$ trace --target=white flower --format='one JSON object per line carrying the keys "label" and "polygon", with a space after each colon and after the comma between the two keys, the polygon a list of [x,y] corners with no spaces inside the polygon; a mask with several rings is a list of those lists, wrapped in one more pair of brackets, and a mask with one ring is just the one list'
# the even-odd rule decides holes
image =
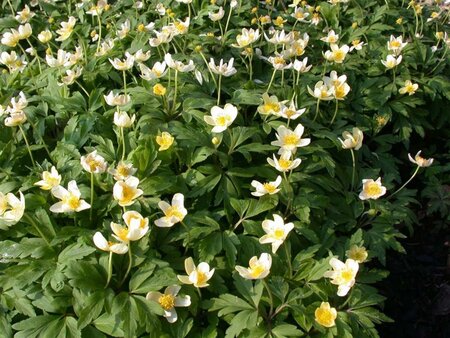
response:
{"label": "white flower", "polygon": [[106,172],[107,164],[105,160],[102,156],[97,154],[97,150],[94,150],[94,151],[85,156],[81,156],[81,157],[80,161],[83,168],[85,170],[90,173],[102,173]]}
{"label": "white flower", "polygon": [[395,37],[392,35],[391,34],[390,39],[387,43],[388,50],[393,52],[395,56],[401,55],[400,54],[402,50],[407,44],[407,42],[404,43],[403,40],[402,36]]}
{"label": "white flower", "polygon": [[350,52],[354,50],[361,50],[362,48],[365,44],[364,42],[359,40],[360,39],[355,39],[357,40],[353,40],[349,50]]}
{"label": "white flower", "polygon": [[229,103],[226,103],[223,109],[218,106],[213,106],[211,109],[211,115],[204,116],[204,121],[208,124],[214,126],[212,130],[213,133],[220,133],[226,130],[233,122],[237,116],[238,112],[236,107]]}
{"label": "white flower", "polygon": [[232,44],[233,47],[242,48],[244,48],[248,46],[259,39],[260,36],[259,29],[254,30],[252,29],[243,28],[240,35],[239,33],[236,38],[237,44]]}
{"label": "white flower", "polygon": [[188,276],[182,275],[178,275],[177,277],[182,283],[187,284],[193,284],[195,287],[200,288],[210,286],[207,282],[213,275],[216,269],[210,269],[209,264],[205,262],[201,262],[198,266],[195,265],[191,256],[185,260],[185,270]]}
{"label": "white flower", "polygon": [[292,101],[288,107],[284,105],[283,105],[281,110],[278,115],[282,117],[287,119],[294,120],[301,116],[306,110],[306,108],[302,108],[297,110],[293,101]]}
{"label": "white flower", "polygon": [[412,81],[408,80],[406,80],[404,86],[399,89],[399,93],[402,94],[406,94],[407,92],[410,96],[412,95],[418,90],[419,86],[417,83],[412,83]]}
{"label": "white flower", "polygon": [[24,93],[21,90],[18,97],[14,98],[14,97],[11,99],[10,104],[7,108],[6,111],[11,114],[15,113],[19,113],[23,111],[28,105],[28,102]]}
{"label": "white flower", "polygon": [[257,109],[258,112],[263,115],[268,115],[272,114],[278,116],[282,109],[283,109],[283,105],[280,101],[279,103],[277,96],[273,95],[269,97],[268,93],[264,93],[262,96],[263,102]]}
{"label": "white flower", "polygon": [[194,60],[189,60],[188,64],[184,65],[181,61],[173,60],[171,54],[167,53],[164,58],[165,62],[169,68],[171,68],[181,72],[187,72],[192,71],[195,67],[193,61]]}
{"label": "white flower", "polygon": [[27,23],[24,25],[20,25],[18,28],[19,39],[22,40],[22,39],[26,39],[31,36],[32,32],[31,24]]}
{"label": "white flower", "polygon": [[102,56],[106,54],[111,50],[114,48],[114,44],[115,44],[113,39],[105,39],[101,44],[99,51],[98,50],[95,54],[95,56]]}
{"label": "white flower", "polygon": [[306,20],[310,14],[310,13],[304,11],[303,8],[299,7],[296,6],[294,11],[295,12],[291,14],[291,18],[292,17],[301,22],[306,22]]}
{"label": "white flower", "polygon": [[240,276],[246,279],[252,279],[250,280],[259,279],[263,279],[270,273],[270,269],[272,264],[272,258],[270,254],[266,253],[262,253],[259,259],[256,255],[252,257],[249,262],[249,269],[241,266],[235,266],[235,268],[238,272]]}
{"label": "white flower", "polygon": [[148,226],[144,227],[141,227],[140,224],[134,224],[130,227],[121,225],[111,221],[110,226],[114,234],[112,236],[117,240],[124,243],[128,243],[131,241],[136,241],[142,238],[149,230]]}
{"label": "white flower", "polygon": [[73,70],[69,69],[66,70],[66,76],[63,76],[61,80],[62,80],[62,83],[58,83],[59,86],[68,85],[70,85],[74,83],[78,77],[80,77],[82,73],[83,69],[82,67],[77,67]]}
{"label": "white flower", "polygon": [[20,200],[13,193],[9,193],[5,196],[0,193],[0,220],[8,225],[8,226],[13,225],[20,221],[24,213],[25,209],[25,199],[23,194],[19,191]]}
{"label": "white flower", "polygon": [[328,101],[333,99],[333,88],[328,87],[323,81],[318,81],[315,85],[314,89],[312,90],[308,85],[308,91],[310,95],[320,100]]}
{"label": "white flower", "polygon": [[113,176],[116,181],[125,180],[129,177],[133,175],[137,170],[138,169],[134,168],[132,163],[126,163],[122,161],[120,161],[115,169],[111,168],[107,171]]}
{"label": "white flower", "polygon": [[9,117],[6,118],[4,122],[5,126],[12,127],[14,127],[22,124],[26,122],[27,121],[27,117],[25,113],[22,111],[15,113],[11,113]]}
{"label": "white flower", "polygon": [[281,154],[280,159],[276,159],[275,153],[273,156],[273,161],[271,158],[267,158],[267,162],[273,167],[277,170],[281,172],[286,172],[294,169],[298,167],[301,163],[301,159],[298,158],[294,160],[290,160],[292,155],[289,151],[286,151]]}
{"label": "white flower", "polygon": [[135,211],[126,211],[122,216],[123,219],[129,230],[136,231],[141,234],[140,238],[142,237],[148,232],[149,228],[149,220],[148,218],[144,218],[139,212]]}
{"label": "white flower", "polygon": [[220,6],[218,11],[217,13],[209,12],[208,15],[211,21],[216,22],[214,21],[218,21],[222,19],[225,13],[223,8],[224,7]]}
{"label": "white flower", "polygon": [[163,212],[165,216],[156,220],[155,225],[159,227],[171,227],[178,222],[182,222],[184,218],[187,214],[187,211],[184,206],[184,195],[180,193],[177,193],[173,196],[171,205],[164,201],[160,201],[158,204],[159,207]]}
{"label": "white flower", "polygon": [[333,257],[330,259],[329,263],[333,270],[324,273],[324,277],[333,279],[331,281],[332,284],[338,285],[338,290],[337,295],[342,297],[346,295],[355,282],[355,278],[357,273],[359,269],[359,263],[352,259],[347,259],[345,263]]}
{"label": "white flower", "polygon": [[250,193],[254,196],[259,197],[263,196],[267,194],[271,194],[269,195],[275,194],[280,191],[279,186],[280,185],[282,180],[281,176],[278,175],[275,181],[271,182],[261,183],[255,180],[251,181],[251,186],[255,188],[256,190],[257,191]]}
{"label": "white flower", "polygon": [[330,30],[327,35],[328,36],[320,38],[320,40],[331,44],[336,44],[339,39],[339,35],[334,32],[334,30]]}
{"label": "white flower", "polygon": [[395,67],[401,63],[402,59],[402,55],[400,55],[397,57],[394,55],[387,55],[386,61],[382,60],[381,59],[381,63],[388,69],[391,69]]}
{"label": "white flower", "polygon": [[289,152],[293,154],[295,153],[298,147],[302,147],[306,146],[310,144],[310,138],[301,139],[302,134],[303,136],[304,128],[302,124],[298,124],[296,128],[292,131],[283,125],[280,125],[277,129],[277,135],[276,133],[277,140],[272,142],[271,141],[271,145],[278,146],[280,147],[278,154],[281,154],[285,152]]}
{"label": "white flower", "polygon": [[52,38],[52,33],[47,29],[43,31],[42,31],[38,34],[38,38],[41,43],[45,43],[49,42]]}
{"label": "white flower", "polygon": [[134,55],[136,62],[143,62],[147,61],[150,57],[151,56],[151,52],[149,49],[147,52],[143,52],[142,49],[139,49]]}
{"label": "white flower", "polygon": [[61,22],[61,28],[56,31],[56,32],[59,36],[60,37],[56,38],[56,41],[63,41],[67,39],[68,39],[72,32],[77,20],[75,17],[71,16],[70,16],[67,22]]}
{"label": "white flower", "polygon": [[209,63],[209,67],[213,73],[227,77],[234,75],[237,71],[233,66],[234,60],[234,58],[230,58],[229,62],[225,64],[223,59],[220,60],[219,65],[216,66],[213,58],[211,58]]}
{"label": "white flower", "polygon": [[263,220],[262,227],[266,234],[259,239],[259,243],[263,244],[272,243],[272,253],[275,254],[278,249],[283,243],[287,237],[290,231],[294,228],[294,224],[291,222],[285,224],[283,218],[277,214],[273,214],[274,220]]}
{"label": "white flower", "polygon": [[312,65],[307,66],[308,58],[306,57],[302,60],[304,61],[295,60],[293,64],[293,67],[297,72],[304,73],[308,72],[311,69]]}
{"label": "white flower", "polygon": [[104,236],[99,232],[96,232],[93,237],[93,241],[96,247],[100,249],[101,250],[108,252],[112,252],[116,254],[124,254],[128,252],[128,245],[122,242],[114,243],[106,240]]}
{"label": "white flower", "polygon": [[139,65],[141,72],[141,77],[146,80],[149,81],[160,78],[166,74],[167,73],[166,64],[164,60],[162,63],[158,62],[155,63],[151,69],[146,66],[143,64],[139,64]]}
{"label": "white flower", "polygon": [[139,179],[133,176],[129,176],[125,181],[117,181],[113,188],[113,197],[118,203],[121,207],[132,205],[135,201],[135,199],[142,195],[143,191],[137,188],[139,183]]}
{"label": "white flower", "polygon": [[152,301],[156,302],[163,308],[164,312],[164,316],[169,323],[173,323],[177,321],[177,313],[174,307],[186,307],[190,306],[191,302],[190,296],[188,295],[182,297],[177,295],[181,287],[177,285],[172,285],[174,286],[169,286],[165,289],[164,294],[154,291],[150,292],[146,295],[146,299]]}
{"label": "white flower", "polygon": [[375,181],[372,179],[363,179],[362,181],[363,185],[363,189],[359,195],[359,198],[362,200],[373,199],[377,199],[382,196],[386,193],[386,187],[382,186],[381,181],[381,177],[380,177]]}
{"label": "white flower", "polygon": [[324,57],[325,57],[327,61],[338,63],[342,63],[350,49],[348,45],[343,44],[340,48],[337,44],[331,44],[330,46],[331,50],[325,52]]}
{"label": "white flower", "polygon": [[11,53],[5,52],[1,52],[0,57],[0,63],[1,63],[7,66],[10,72],[14,72],[17,70],[21,72],[24,70],[27,63],[25,60],[25,55],[18,57],[15,51],[11,51]]}
{"label": "white flower", "polygon": [[18,11],[16,16],[15,17],[16,20],[22,24],[28,22],[31,18],[35,16],[35,13],[31,12],[29,6],[27,5],[25,5],[22,11]]}
{"label": "white flower", "polygon": [[127,128],[131,127],[135,120],[136,116],[134,113],[130,119],[130,116],[124,111],[116,111],[114,114],[114,124],[119,127],[123,128]]}
{"label": "white flower", "polygon": [[56,58],[51,54],[47,54],[46,57],[46,61],[49,67],[69,67],[71,64],[71,58],[72,54],[61,49],[58,49]]}
{"label": "white flower", "polygon": [[289,32],[287,35],[284,30],[278,31],[274,30],[271,38],[269,38],[265,33],[264,35],[265,39],[270,43],[276,45],[280,44],[284,45],[288,45],[294,42],[295,38],[293,32]]}
{"label": "white flower", "polygon": [[343,141],[340,137],[339,140],[341,142],[343,150],[344,149],[352,149],[359,150],[362,146],[363,136],[363,132],[358,128],[354,127],[352,130],[352,133],[345,131],[342,133]]}
{"label": "white flower", "polygon": [[276,70],[283,70],[292,68],[293,64],[291,63],[287,63],[285,59],[282,55],[278,54],[276,56],[272,56],[268,58],[268,60]]}
{"label": "white flower", "polygon": [[427,159],[424,158],[420,156],[421,152],[421,151],[422,150],[418,151],[414,158],[409,154],[408,155],[409,160],[420,167],[426,167],[430,166],[433,162],[434,160],[433,158]]}
{"label": "white flower", "polygon": [[120,25],[120,30],[117,31],[117,36],[121,39],[125,38],[128,34],[130,30],[130,21],[127,19],[125,22]]}
{"label": "white flower", "polygon": [[2,44],[7,46],[10,47],[15,47],[18,43],[20,40],[20,35],[18,31],[14,29],[11,29],[11,32],[5,32],[2,37],[1,42]]}
{"label": "white flower", "polygon": [[134,64],[134,56],[126,52],[125,55],[126,58],[122,61],[121,59],[115,58],[114,60],[110,59],[109,60],[111,64],[112,64],[114,68],[121,71],[128,70],[132,68]]}
{"label": "white flower", "polygon": [[104,96],[104,98],[107,104],[111,106],[123,106],[127,104],[131,101],[131,99],[130,95],[116,94],[113,93],[113,91],[110,91],[108,95]]}
{"label": "white flower", "polygon": [[52,195],[61,200],[61,201],[54,204],[50,207],[50,211],[57,213],[74,212],[78,212],[82,211],[91,207],[87,202],[80,198],[81,196],[80,190],[78,189],[76,181],[73,180],[68,183],[68,187],[67,191],[63,186],[57,186],[51,189]]}
{"label": "white flower", "polygon": [[188,30],[190,23],[190,19],[191,18],[187,17],[184,22],[178,19],[175,23],[171,24],[172,29],[172,33],[174,36],[182,34],[186,34],[188,31]]}
{"label": "white flower", "polygon": [[40,186],[41,189],[46,190],[50,190],[55,187],[59,185],[61,181],[61,174],[60,176],[57,170],[53,165],[50,172],[45,170],[42,174],[42,180],[41,180],[33,184],[39,186]]}

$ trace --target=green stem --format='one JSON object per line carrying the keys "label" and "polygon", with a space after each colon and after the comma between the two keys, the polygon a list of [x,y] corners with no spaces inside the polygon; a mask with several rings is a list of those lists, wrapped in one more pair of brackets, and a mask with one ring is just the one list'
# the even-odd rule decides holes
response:
{"label": "green stem", "polygon": [[105,287],[106,288],[107,288],[111,279],[112,275],[112,261],[113,253],[114,252],[110,251],[108,265],[108,272],[107,281]]}
{"label": "green stem", "polygon": [[390,196],[388,197],[390,198],[402,190],[415,176],[418,172],[420,168],[420,166],[417,166],[416,170],[414,172],[410,178],[397,190]]}
{"label": "green stem", "polygon": [[122,142],[122,149],[123,147],[122,152],[122,162],[125,158],[126,150],[126,145],[124,133],[124,128],[122,127],[120,127],[120,135]]}
{"label": "green stem", "polygon": [[217,83],[215,79],[214,75],[211,70],[209,66],[209,64],[206,59],[203,53],[200,50],[200,53],[199,53],[204,61],[206,65],[212,79],[216,87],[217,87]]}
{"label": "green stem", "polygon": [[288,262],[288,270],[289,274],[288,275],[290,280],[292,277],[292,268],[291,257],[286,240],[285,240],[284,244],[284,248],[287,262]]}
{"label": "green stem", "polygon": [[13,16],[15,16],[15,11],[12,5],[10,0],[7,0],[7,2],[10,8],[12,15]]}
{"label": "green stem", "polygon": [[44,235],[39,228],[39,227],[35,222],[28,214],[24,213],[24,215],[23,215],[26,219],[33,227],[38,233],[43,240],[45,241],[48,246],[48,247],[52,248],[51,247],[50,243]]}
{"label": "green stem", "polygon": [[338,102],[339,102],[336,98],[335,102],[336,101],[334,114],[332,119],[330,123],[330,127],[332,125],[337,115],[338,109]]}
{"label": "green stem", "polygon": [[317,118],[319,113],[319,109],[320,99],[317,99],[316,108],[315,117],[314,115],[313,122],[315,122],[316,118]]}
{"label": "green stem", "polygon": [[127,94],[127,89],[126,74],[126,70],[124,70],[122,71],[123,75],[123,78],[124,92],[125,97]]}
{"label": "green stem", "polygon": [[185,249],[185,255],[186,253],[191,240],[190,239],[190,231],[186,224],[182,221],[180,221],[181,225],[183,226],[187,233],[187,243]]}
{"label": "green stem", "polygon": [[253,54],[250,54],[249,57],[249,77],[250,81],[252,81],[253,75],[253,68],[252,64]]}
{"label": "green stem", "polygon": [[222,76],[223,75],[219,74],[218,79],[218,85],[217,89],[218,87],[217,101],[217,105],[219,105],[220,101],[221,88],[221,84]]}
{"label": "green stem", "polygon": [[124,283],[129,274],[131,270],[132,264],[132,258],[131,243],[128,244],[129,250],[128,249],[129,262],[128,267],[124,276],[119,285],[119,287]]}
{"label": "green stem", "polygon": [[30,146],[25,133],[21,125],[20,124],[18,125],[25,142],[30,156],[33,167],[36,168],[36,166],[31,150]]}
{"label": "green stem", "polygon": [[224,34],[224,36],[227,32],[230,19],[231,18],[231,14],[233,9],[230,6],[229,11],[225,27]]}
{"label": "green stem", "polygon": [[269,319],[272,315],[273,311],[273,298],[272,293],[265,279],[262,279],[262,282],[268,294],[269,300],[270,300],[270,304]]}
{"label": "green stem", "polygon": [[352,174],[351,187],[351,191],[353,191],[354,187],[355,173],[356,163],[355,159],[354,150],[352,149],[350,149],[352,158]]}
{"label": "green stem", "polygon": [[268,93],[270,89],[272,84],[275,77],[276,71],[276,69],[274,69],[272,75],[272,76],[267,89],[266,92],[267,93]]}
{"label": "green stem", "polygon": [[97,48],[96,53],[99,53],[100,51],[101,44],[102,32],[102,26],[100,14],[98,13],[97,15],[99,31],[98,35]]}
{"label": "green stem", "polygon": [[178,84],[178,71],[179,70],[175,69],[175,76],[174,83],[175,81],[174,92],[174,96],[173,100],[172,113],[175,113],[176,109],[177,92]]}
{"label": "green stem", "polygon": [[93,211],[94,193],[94,174],[92,171],[90,174],[91,183],[90,200],[91,204],[90,213],[90,221],[92,225],[92,215]]}

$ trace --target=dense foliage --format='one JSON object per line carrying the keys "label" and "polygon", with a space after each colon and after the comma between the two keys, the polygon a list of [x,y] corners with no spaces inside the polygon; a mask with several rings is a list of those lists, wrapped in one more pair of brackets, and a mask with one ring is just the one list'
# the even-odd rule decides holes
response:
{"label": "dense foliage", "polygon": [[35,1],[3,0],[0,21],[0,119],[0,336],[21,338],[46,337],[347,337],[378,337],[376,325],[391,320],[382,313],[385,300],[375,285],[389,274],[385,267],[387,250],[405,251],[400,242],[419,221],[416,210],[423,206],[428,216],[437,218],[436,227],[447,227],[449,218],[448,164],[450,144],[448,140],[450,87],[449,76],[449,8],[441,2],[355,0],[305,1],[201,0]]}

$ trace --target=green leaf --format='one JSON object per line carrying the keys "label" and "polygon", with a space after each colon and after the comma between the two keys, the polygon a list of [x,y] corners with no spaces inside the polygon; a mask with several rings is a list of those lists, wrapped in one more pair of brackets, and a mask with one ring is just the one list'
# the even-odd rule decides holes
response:
{"label": "green leaf", "polygon": [[124,333],[122,329],[120,328],[120,324],[122,321],[121,315],[117,314],[112,314],[104,313],[94,321],[94,325],[97,329],[106,334],[115,337],[124,337]]}
{"label": "green leaf", "polygon": [[81,259],[87,256],[96,251],[96,248],[87,245],[84,243],[80,242],[78,243],[74,243],[70,245],[69,245],[59,254],[58,259],[58,263],[63,265],[67,265],[73,261]]}
{"label": "green leaf", "polygon": [[89,295],[86,300],[83,306],[82,310],[79,314],[78,327],[79,329],[83,329],[99,316],[101,314],[105,300],[105,292],[102,290],[96,291]]}
{"label": "green leaf", "polygon": [[213,311],[219,310],[218,315],[223,316],[232,313],[244,310],[254,310],[253,306],[249,304],[240,298],[231,294],[224,294],[217,298],[212,298],[212,304],[208,311],[212,312]]}
{"label": "green leaf", "polygon": [[303,332],[300,330],[296,328],[296,326],[289,324],[281,324],[272,329],[272,334],[276,337],[282,338],[287,337],[296,337],[303,336]]}

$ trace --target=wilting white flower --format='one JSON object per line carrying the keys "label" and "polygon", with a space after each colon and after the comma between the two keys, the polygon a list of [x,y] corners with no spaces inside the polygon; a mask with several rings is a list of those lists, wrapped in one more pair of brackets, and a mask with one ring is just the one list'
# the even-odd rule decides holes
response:
{"label": "wilting white flower", "polygon": [[222,19],[225,13],[223,8],[221,5],[217,13],[209,12],[208,15],[211,21],[216,22],[214,21],[218,21]]}
{"label": "wilting white flower", "polygon": [[127,19],[125,22],[120,25],[120,30],[117,31],[117,36],[121,39],[125,38],[128,34],[130,30],[130,21]]}
{"label": "wilting white flower", "polygon": [[66,70],[66,76],[63,76],[61,80],[62,80],[62,83],[59,83],[57,84],[61,86],[66,85],[70,85],[74,83],[78,77],[80,77],[82,73],[83,69],[82,67],[77,67],[73,70],[69,69]]}
{"label": "wilting white flower", "polygon": [[94,54],[97,56],[102,56],[106,54],[111,50],[114,48],[114,44],[115,44],[113,39],[105,39],[101,44],[100,49]]}
{"label": "wilting white flower", "polygon": [[308,72],[311,69],[312,65],[307,66],[308,59],[306,56],[302,61],[296,60],[294,61],[293,66],[293,67],[297,72],[304,73]]}
{"label": "wilting white flower", "polygon": [[147,61],[150,57],[151,56],[151,52],[149,49],[147,52],[143,52],[142,49],[139,49],[134,55],[136,63],[137,62],[143,62]]}
{"label": "wilting white flower", "polygon": [[408,155],[409,160],[420,167],[426,167],[430,166],[433,162],[434,160],[433,158],[427,159],[424,158],[420,156],[421,152],[421,151],[422,150],[418,151],[414,158],[409,154]]}

